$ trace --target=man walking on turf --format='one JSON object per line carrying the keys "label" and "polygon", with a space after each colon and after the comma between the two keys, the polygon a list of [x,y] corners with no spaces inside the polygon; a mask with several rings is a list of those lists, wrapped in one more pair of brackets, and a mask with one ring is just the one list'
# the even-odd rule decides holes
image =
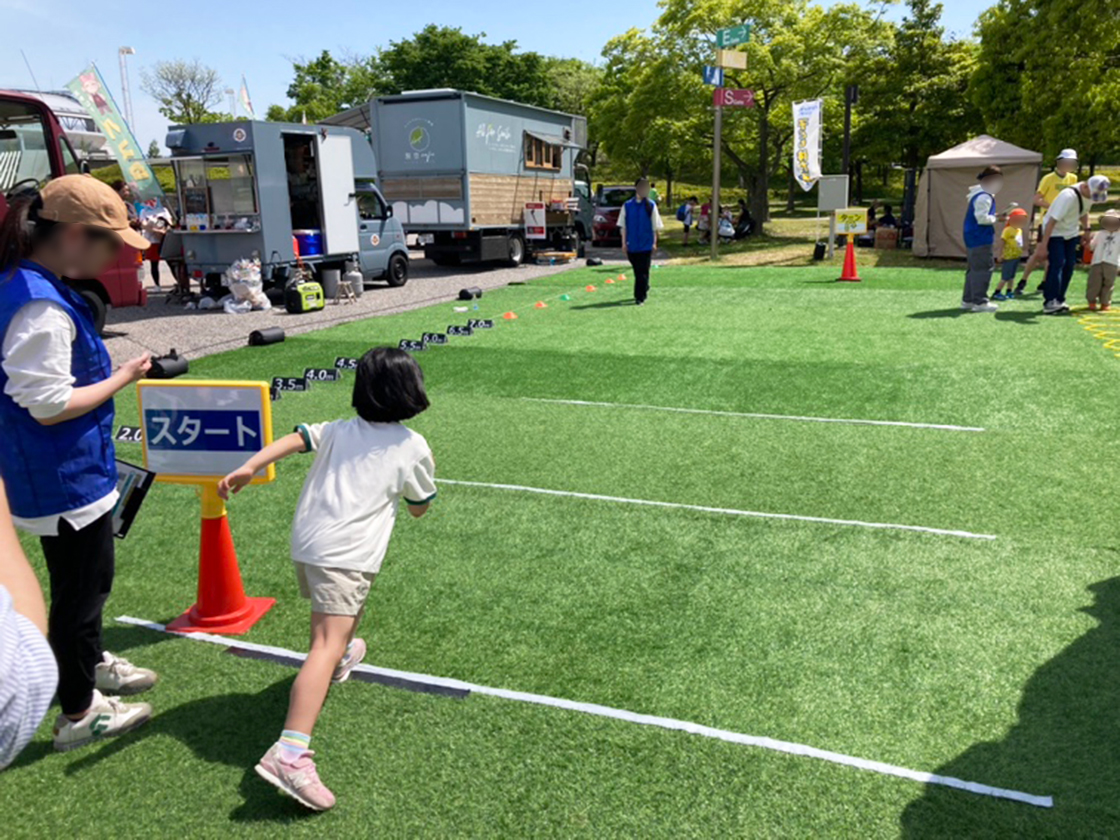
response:
{"label": "man walking on turf", "polygon": [[1042,238],[1038,247],[1046,250],[1049,262],[1044,286],[1044,314],[1057,314],[1070,311],[1065,302],[1066,294],[1077,260],[1077,247],[1083,235],[1087,244],[1090,229],[1088,216],[1092,203],[1107,201],[1110,182],[1105,176],[1094,175],[1085,182],[1063,188],[1053,200],[1043,220]]}
{"label": "man walking on turf", "polygon": [[968,205],[964,220],[963,231],[967,254],[967,269],[961,308],[974,312],[995,312],[998,307],[989,301],[988,292],[994,267],[994,224],[1005,219],[995,212],[995,195],[1003,185],[1003,173],[999,166],[988,166],[978,176],[978,183],[970,188],[968,195]]}
{"label": "man walking on turf", "polygon": [[619,214],[618,225],[620,229],[623,251],[631,264],[634,274],[634,297],[637,305],[643,305],[648,295],[652,253],[657,248],[658,231],[664,227],[656,203],[649,198],[650,184],[646,177],[639,177],[635,183],[636,196],[624,204]]}

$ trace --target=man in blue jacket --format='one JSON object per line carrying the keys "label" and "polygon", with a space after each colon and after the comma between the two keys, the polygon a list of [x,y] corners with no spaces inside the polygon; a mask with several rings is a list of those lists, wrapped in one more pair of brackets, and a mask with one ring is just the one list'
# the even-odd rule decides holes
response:
{"label": "man in blue jacket", "polygon": [[652,254],[657,245],[658,231],[664,227],[656,203],[650,199],[650,185],[648,179],[640,176],[635,183],[636,196],[625,203],[619,214],[618,225],[620,230],[623,250],[634,270],[634,295],[637,306],[643,305],[648,295]]}
{"label": "man in blue jacket", "polygon": [[995,224],[1006,220],[1004,216],[996,213],[995,196],[1003,186],[1003,173],[999,166],[992,165],[984,169],[978,176],[978,184],[972,186],[968,193],[968,204],[963,226],[964,241],[967,249],[967,271],[960,308],[974,312],[994,312],[999,308],[989,300],[988,293],[994,266],[993,248],[995,236]]}

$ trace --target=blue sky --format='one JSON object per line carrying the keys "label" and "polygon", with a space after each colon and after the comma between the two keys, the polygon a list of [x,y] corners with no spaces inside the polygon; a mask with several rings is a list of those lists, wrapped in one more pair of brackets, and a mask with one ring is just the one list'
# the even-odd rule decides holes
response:
{"label": "blue sky", "polygon": [[[291,58],[310,57],[327,48],[337,55],[371,53],[375,48],[406,37],[430,22],[459,27],[470,33],[485,32],[491,41],[517,40],[522,48],[596,61],[606,40],[632,26],[644,28],[657,18],[657,0],[567,0],[558,4],[535,6],[540,12],[526,13],[527,5],[507,0],[422,0],[410,3],[388,3],[383,0],[319,0],[312,2],[289,0],[228,0],[224,3],[127,3],[116,0],[77,3],[64,0],[0,0],[0,29],[6,45],[0,52],[0,87],[34,88],[19,47],[23,48],[41,89],[61,88],[90,62],[95,60],[120,103],[120,79],[117,50],[121,45],[133,46],[138,53],[128,59],[138,141],[144,148],[153,137],[162,143],[166,121],[139,87],[140,69],[162,59],[197,58],[216,69],[227,87],[239,88],[241,74],[245,73],[255,108],[262,114],[269,104],[286,101],[284,94],[291,78]],[[979,11],[988,1],[945,0],[945,24],[950,30],[968,35]],[[565,22],[546,18],[553,11]]]}

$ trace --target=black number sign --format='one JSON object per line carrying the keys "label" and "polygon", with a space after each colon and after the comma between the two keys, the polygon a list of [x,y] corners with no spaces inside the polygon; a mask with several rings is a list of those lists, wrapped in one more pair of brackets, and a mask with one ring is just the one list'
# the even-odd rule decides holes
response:
{"label": "black number sign", "polygon": [[279,391],[296,391],[300,392],[309,390],[310,384],[306,378],[298,377],[274,377],[272,381],[272,387]]}
{"label": "black number sign", "polygon": [[407,340],[401,340],[399,344],[399,349],[410,352],[423,351],[425,346],[423,341]]}
{"label": "black number sign", "polygon": [[439,345],[443,345],[449,343],[446,334],[434,333],[424,333],[421,340],[426,344]]}
{"label": "black number sign", "polygon": [[143,441],[143,431],[141,427],[119,426],[115,438],[118,441],[139,443]]}
{"label": "black number sign", "polygon": [[470,336],[474,333],[470,326],[463,326],[449,325],[447,329],[447,335],[452,336]]}
{"label": "black number sign", "polygon": [[332,381],[337,381],[341,379],[341,374],[339,370],[334,368],[306,368],[304,374],[304,378],[309,381],[325,382]]}
{"label": "black number sign", "polygon": [[468,326],[473,329],[491,329],[494,325],[493,321],[488,319],[484,320],[476,319],[470,319],[468,322]]}
{"label": "black number sign", "polygon": [[335,361],[335,368],[346,370],[356,370],[359,362],[358,358],[342,357],[337,357]]}

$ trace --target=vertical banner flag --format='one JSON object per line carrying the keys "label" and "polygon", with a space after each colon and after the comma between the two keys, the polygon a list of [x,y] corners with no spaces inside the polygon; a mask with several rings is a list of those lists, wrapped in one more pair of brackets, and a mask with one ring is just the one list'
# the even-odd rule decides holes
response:
{"label": "vertical banner flag", "polygon": [[244,74],[242,75],[240,93],[240,98],[242,106],[247,116],[252,120],[256,119]]}
{"label": "vertical banner flag", "polygon": [[793,164],[796,181],[804,191],[809,191],[821,176],[820,160],[822,99],[793,102],[794,133]]}
{"label": "vertical banner flag", "polygon": [[162,206],[163,192],[151,168],[144,160],[144,155],[127,123],[122,116],[97,67],[93,64],[68,84],[67,88],[76,96],[108,141],[108,146],[120,167],[123,177],[136,191],[137,201],[143,204],[154,201]]}

